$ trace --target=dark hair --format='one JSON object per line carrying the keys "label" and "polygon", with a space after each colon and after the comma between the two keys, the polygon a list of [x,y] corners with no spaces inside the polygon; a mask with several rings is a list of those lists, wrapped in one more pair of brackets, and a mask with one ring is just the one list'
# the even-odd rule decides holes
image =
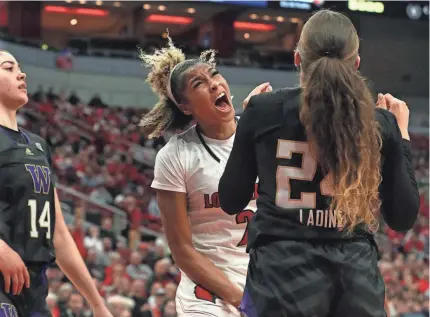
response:
{"label": "dark hair", "polygon": [[146,82],[150,85],[152,89],[158,96],[159,100],[152,110],[141,118],[140,124],[149,135],[150,138],[161,136],[164,131],[185,128],[193,119],[191,115],[185,115],[168,96],[167,89],[170,80],[172,94],[176,102],[180,103],[185,100],[182,93],[184,89],[185,85],[184,79],[187,72],[192,68],[199,64],[206,64],[215,67],[215,50],[210,50],[204,51],[199,58],[186,60],[184,54],[180,49],[175,47],[170,37],[168,37],[168,46],[156,51],[152,54],[147,54],[141,50],[139,55],[145,66],[150,69]]}
{"label": "dark hair", "polygon": [[341,227],[350,233],[358,223],[363,223],[372,230],[376,230],[378,225],[376,214],[380,207],[379,193],[378,188],[381,182],[380,161],[381,137],[374,115],[375,104],[367,84],[355,66],[358,55],[359,39],[356,30],[349,18],[342,14],[327,10],[321,10],[312,16],[304,26],[297,49],[301,59],[302,83],[303,87],[300,114],[301,121],[305,126],[310,146],[324,172],[329,173],[333,191],[333,198],[329,209],[337,211],[337,220]]}

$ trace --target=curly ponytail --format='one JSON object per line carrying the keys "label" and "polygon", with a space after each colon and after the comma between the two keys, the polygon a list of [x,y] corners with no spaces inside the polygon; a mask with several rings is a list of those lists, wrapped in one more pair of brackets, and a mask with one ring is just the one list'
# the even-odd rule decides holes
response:
{"label": "curly ponytail", "polygon": [[324,172],[330,174],[334,193],[330,208],[336,211],[338,224],[349,234],[358,224],[362,223],[372,230],[376,230],[378,225],[376,214],[380,207],[379,193],[378,189],[381,181],[380,166],[381,137],[374,115],[375,104],[365,80],[356,69],[355,64],[358,55],[359,39],[353,24],[347,17],[339,13],[323,10],[315,14],[305,25],[297,49],[301,58],[301,68],[303,73],[302,84],[303,88],[300,118],[306,129],[311,148]]}

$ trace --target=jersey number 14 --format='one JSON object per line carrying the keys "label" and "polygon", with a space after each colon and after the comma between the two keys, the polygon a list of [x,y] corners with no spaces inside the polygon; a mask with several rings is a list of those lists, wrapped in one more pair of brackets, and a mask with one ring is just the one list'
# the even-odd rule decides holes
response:
{"label": "jersey number 14", "polygon": [[39,238],[39,229],[42,228],[46,229],[46,239],[51,239],[51,230],[50,207],[50,202],[46,201],[43,208],[39,216],[38,214],[37,205],[37,201],[34,199],[28,199],[28,205],[30,208],[30,234],[31,238]]}

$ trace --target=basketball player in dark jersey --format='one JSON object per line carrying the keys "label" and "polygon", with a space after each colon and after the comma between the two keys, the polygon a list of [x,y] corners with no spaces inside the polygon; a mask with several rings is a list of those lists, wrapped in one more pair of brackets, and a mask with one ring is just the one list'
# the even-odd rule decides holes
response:
{"label": "basketball player in dark jersey", "polygon": [[66,275],[83,294],[91,305],[96,317],[108,317],[112,316],[104,304],[80,255],[64,221],[54,183],[52,163],[48,147],[43,139],[32,133],[17,126],[16,113],[28,100],[25,80],[26,76],[21,70],[15,58],[7,52],[0,50],[0,273],[0,317],[47,317],[51,315],[46,306],[45,299],[48,292],[48,282],[45,274],[47,266],[55,261]]}
{"label": "basketball player in dark jersey", "polygon": [[419,197],[411,162],[408,129],[409,112],[405,103],[388,94],[378,96],[378,108],[376,108],[366,83],[357,70],[361,59],[358,55],[359,40],[354,26],[347,17],[339,13],[323,10],[312,16],[304,26],[295,56],[295,63],[300,69],[300,88],[282,90],[252,97],[239,122],[232,151],[219,185],[219,196],[221,208],[230,215],[242,210],[253,194],[255,178],[259,178],[257,212],[249,225],[248,246],[250,257],[246,286],[240,309],[249,317],[385,317],[384,298],[385,286],[377,265],[378,253],[372,232],[377,229],[379,210],[391,229],[407,232],[416,221],[419,205]]}

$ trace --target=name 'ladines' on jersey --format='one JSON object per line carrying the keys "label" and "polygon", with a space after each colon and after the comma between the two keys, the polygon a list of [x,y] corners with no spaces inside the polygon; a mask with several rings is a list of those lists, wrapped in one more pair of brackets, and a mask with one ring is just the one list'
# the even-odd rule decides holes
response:
{"label": "name 'ladines' on jersey", "polygon": [[25,263],[49,263],[55,260],[53,242],[55,223],[55,207],[53,171],[48,147],[41,137],[22,129],[18,132],[1,126],[0,131],[0,239],[3,240],[19,254]]}

